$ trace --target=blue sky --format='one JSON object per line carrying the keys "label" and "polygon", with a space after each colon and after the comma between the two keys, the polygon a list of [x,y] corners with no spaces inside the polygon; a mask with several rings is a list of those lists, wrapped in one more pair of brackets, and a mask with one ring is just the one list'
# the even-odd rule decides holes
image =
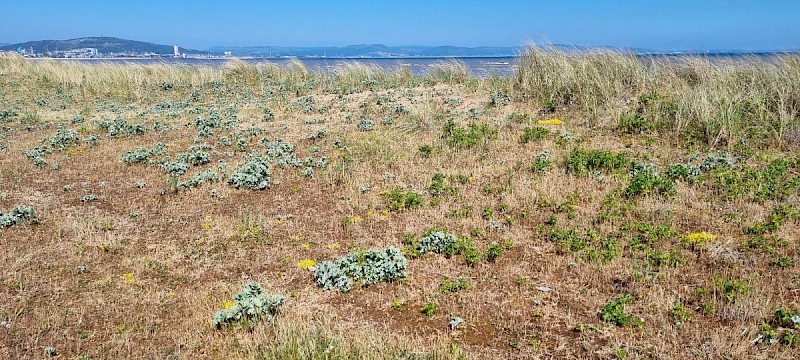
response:
{"label": "blue sky", "polygon": [[576,45],[601,45],[635,47],[663,50],[701,50],[718,49],[773,50],[800,49],[800,0],[744,1],[691,0],[663,1],[642,0],[596,1],[553,0],[547,1],[416,1],[303,1],[117,0],[90,0],[74,1],[52,0],[1,0],[0,5],[0,42],[17,42],[46,39],[63,39],[87,36],[110,36],[168,44],[177,43],[184,47],[202,50],[215,45],[339,46],[353,44],[382,43],[388,45],[412,45],[507,46],[522,45],[529,41]]}

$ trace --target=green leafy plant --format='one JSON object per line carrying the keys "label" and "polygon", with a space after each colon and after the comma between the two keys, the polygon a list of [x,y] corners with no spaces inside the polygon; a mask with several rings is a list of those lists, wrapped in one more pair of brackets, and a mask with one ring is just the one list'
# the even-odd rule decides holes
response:
{"label": "green leafy plant", "polygon": [[370,119],[364,118],[363,120],[362,118],[358,124],[358,129],[361,131],[372,131],[374,128],[374,124],[372,120]]}
{"label": "green leafy plant", "polygon": [[687,322],[691,317],[691,311],[684,307],[680,300],[675,300],[671,309],[670,314],[673,319],[675,325],[680,325]]}
{"label": "green leafy plant", "polygon": [[428,190],[432,196],[436,197],[440,196],[444,196],[451,195],[457,193],[458,188],[445,183],[446,177],[443,173],[436,173],[432,178],[431,183],[428,188]]}
{"label": "green leafy plant", "polygon": [[182,161],[177,161],[173,162],[167,161],[161,164],[162,169],[169,175],[176,178],[181,175],[185,174],[188,170],[189,164]]}
{"label": "green leafy plant", "polygon": [[143,134],[148,130],[143,124],[130,124],[124,119],[119,117],[114,120],[102,120],[97,123],[97,125],[100,130],[104,130],[108,132],[108,136],[113,138],[120,137],[129,137]]}
{"label": "green leafy plant", "polygon": [[720,277],[715,277],[713,280],[714,287],[717,293],[717,296],[729,303],[733,303],[739,300],[751,290],[751,287],[743,280],[733,278],[729,279]]}
{"label": "green leafy plant", "polygon": [[48,139],[49,145],[59,151],[63,151],[70,147],[78,145],[79,141],[76,130],[62,127],[57,129],[56,133]]}
{"label": "green leafy plant", "polygon": [[121,157],[122,162],[128,165],[137,164],[142,163],[140,164],[148,163],[151,157],[165,154],[165,149],[166,145],[163,143],[158,143],[151,148],[144,147],[136,148],[135,150],[126,152]]}
{"label": "green leafy plant", "polygon": [[9,227],[23,223],[35,219],[35,212],[32,206],[15,206],[10,212],[6,213],[0,213],[0,227]]}
{"label": "green leafy plant", "polygon": [[423,145],[421,145],[418,149],[421,154],[426,157],[431,155],[433,151],[433,147],[431,145],[425,144]]}
{"label": "green leafy plant", "polygon": [[499,91],[492,91],[490,94],[490,100],[488,104],[491,107],[496,107],[508,105],[511,101],[509,97],[505,92]]}
{"label": "green leafy plant", "polygon": [[633,299],[630,295],[622,294],[617,297],[616,300],[611,301],[604,306],[603,307],[600,312],[600,316],[601,320],[612,323],[618,326],[624,327],[625,326],[632,326],[639,327],[643,325],[643,321],[637,318],[632,314],[625,312],[624,307],[629,304],[632,303]]}
{"label": "green leafy plant", "polygon": [[432,302],[427,302],[429,303],[424,304],[422,308],[421,307],[420,312],[426,316],[432,316],[436,313],[438,309],[436,304]]}
{"label": "green leafy plant", "polygon": [[690,182],[694,182],[701,176],[701,171],[699,167],[692,164],[688,163],[686,164],[672,164],[667,167],[666,172],[666,178],[673,180],[682,180]]}
{"label": "green leafy plant", "polygon": [[452,119],[449,119],[443,129],[442,138],[453,147],[466,149],[471,148],[479,144],[488,144],[488,142],[497,138],[497,130],[491,127],[487,124],[471,124],[466,128],[457,127]]}
{"label": "green leafy plant", "polygon": [[262,112],[263,113],[262,120],[265,121],[272,121],[275,119],[275,115],[273,111],[270,108],[266,107],[265,107]]}
{"label": "green leafy plant", "polygon": [[797,222],[800,218],[800,211],[795,210],[791,205],[786,204],[782,204],[776,206],[773,208],[765,221],[752,224],[745,229],[745,234],[760,235],[771,233],[776,231],[786,222],[790,220]]}
{"label": "green leafy plant", "polygon": [[398,248],[390,247],[383,250],[371,249],[363,252],[351,253],[336,260],[336,262],[324,261],[315,268],[314,278],[317,284],[325,290],[338,289],[343,292],[351,290],[353,282],[360,281],[362,288],[378,282],[391,282],[406,277],[408,261]]}
{"label": "green leafy plant", "polygon": [[209,183],[217,181],[219,179],[217,173],[212,169],[208,169],[198,173],[193,176],[187,181],[178,183],[178,186],[184,188],[195,188],[205,183]]}
{"label": "green leafy plant", "polygon": [[248,282],[240,293],[236,295],[233,302],[226,303],[225,309],[218,311],[213,318],[213,323],[216,328],[219,329],[226,325],[252,325],[255,321],[263,319],[273,322],[281,305],[284,303],[285,297],[278,295],[265,295],[260,284],[256,282]]}
{"label": "green leafy plant", "polygon": [[254,152],[247,162],[229,176],[227,181],[229,185],[237,189],[241,189],[262,190],[270,187],[270,181],[271,169],[270,164],[267,158]]}
{"label": "green leafy plant", "polygon": [[434,230],[425,234],[420,240],[417,245],[417,249],[421,255],[422,253],[429,252],[442,253],[452,255],[454,252],[454,245],[456,244],[457,238],[455,235],[444,231]]}
{"label": "green leafy plant", "polygon": [[727,168],[733,167],[735,161],[729,157],[731,156],[726,152],[722,151],[718,151],[718,152],[709,156],[705,158],[699,168],[703,171],[707,171],[715,169],[720,167]]}
{"label": "green leafy plant", "polygon": [[530,128],[528,127],[524,128],[519,140],[521,144],[526,144],[532,141],[537,141],[545,139],[550,135],[550,131],[546,128],[537,126],[537,127]]}
{"label": "green leafy plant", "polygon": [[531,165],[531,171],[538,173],[545,173],[551,168],[552,164],[552,156],[548,150],[544,150],[537,154],[534,158]]}
{"label": "green leafy plant", "polygon": [[788,267],[794,264],[794,261],[792,257],[786,256],[782,256],[775,259],[771,262],[771,265],[782,268]]}
{"label": "green leafy plant", "polygon": [[42,167],[47,165],[47,162],[43,155],[53,152],[51,148],[46,146],[42,146],[40,147],[36,147],[25,152],[26,157],[30,159],[36,166]]}
{"label": "green leafy plant", "polygon": [[392,211],[399,212],[420,207],[422,204],[422,195],[412,191],[407,191],[402,187],[397,186],[385,195],[387,199],[387,207]]}
{"label": "green leafy plant", "polygon": [[800,312],[786,310],[782,308],[778,308],[773,311],[773,315],[766,323],[762,324],[761,328],[758,333],[757,342],[772,344],[780,343],[789,346],[796,346],[800,340],[798,333],[800,330]]}
{"label": "green leafy plant", "polygon": [[193,149],[188,152],[178,154],[177,157],[181,162],[194,166],[202,165],[211,162],[211,156],[208,152],[198,149]]}
{"label": "green leafy plant", "polygon": [[619,152],[615,154],[606,150],[588,150],[580,148],[576,148],[568,155],[567,164],[567,170],[577,174],[584,174],[597,172],[612,173],[612,174],[619,173],[630,166],[630,162],[626,153]]}
{"label": "green leafy plant", "polygon": [[673,195],[676,191],[674,182],[668,178],[665,178],[661,176],[657,166],[653,164],[634,163],[630,172],[631,180],[623,192],[626,197],[631,198],[653,195],[659,195],[668,196]]}
{"label": "green leafy plant", "polygon": [[502,255],[503,251],[503,247],[493,244],[488,246],[486,257],[488,262],[494,262]]}
{"label": "green leafy plant", "polygon": [[522,123],[526,122],[530,120],[530,115],[526,113],[511,113],[511,114],[507,116],[507,120],[514,123]]}
{"label": "green leafy plant", "polygon": [[656,128],[655,124],[647,120],[638,112],[626,112],[621,114],[618,120],[618,127],[623,134],[641,134],[649,132]]}
{"label": "green leafy plant", "polygon": [[439,290],[440,293],[446,293],[457,292],[463,290],[467,290],[471,287],[468,281],[464,278],[460,278],[456,280],[449,277],[444,277],[440,285]]}

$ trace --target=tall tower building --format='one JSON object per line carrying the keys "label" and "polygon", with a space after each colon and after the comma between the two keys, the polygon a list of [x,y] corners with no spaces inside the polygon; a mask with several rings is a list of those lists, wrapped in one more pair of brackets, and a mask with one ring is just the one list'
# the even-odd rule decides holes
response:
{"label": "tall tower building", "polygon": [[174,54],[175,57],[179,57],[180,55],[179,47],[177,44],[173,46]]}

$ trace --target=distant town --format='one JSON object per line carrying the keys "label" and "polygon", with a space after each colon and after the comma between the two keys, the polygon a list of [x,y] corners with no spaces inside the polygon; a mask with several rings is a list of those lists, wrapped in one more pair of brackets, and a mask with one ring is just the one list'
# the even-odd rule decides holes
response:
{"label": "distant town", "polygon": [[37,51],[32,47],[28,48],[19,48],[15,51],[26,58],[51,58],[74,59],[96,59],[123,58],[162,58],[166,57],[173,58],[215,59],[232,58],[232,53],[227,51],[222,55],[191,53],[181,52],[179,45],[173,45],[173,52],[165,54],[150,52],[122,51],[124,52],[102,52],[95,48],[81,48],[65,50]]}

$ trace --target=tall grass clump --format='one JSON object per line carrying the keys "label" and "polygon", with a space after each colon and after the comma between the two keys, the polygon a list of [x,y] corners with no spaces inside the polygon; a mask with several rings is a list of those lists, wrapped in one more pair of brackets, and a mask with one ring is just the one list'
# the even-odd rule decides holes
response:
{"label": "tall grass clump", "polygon": [[452,59],[453,60],[441,61],[437,61],[429,65],[428,66],[428,72],[431,77],[443,83],[452,84],[465,83],[470,77],[469,69],[463,61]]}
{"label": "tall grass clump", "polygon": [[115,64],[109,63],[90,64],[78,62],[65,62],[54,60],[28,60],[17,54],[1,54],[0,59],[0,71],[3,76],[12,76],[29,79],[48,84],[54,83],[62,86],[66,89],[79,89],[87,95],[106,94],[125,96],[132,99],[140,99],[146,96],[154,85],[161,84],[173,84],[187,86],[198,86],[209,82],[222,80],[224,74],[221,70],[206,66],[195,66],[171,64],[149,64],[145,65],[132,63]]}
{"label": "tall grass clump", "polygon": [[730,147],[744,144],[748,146],[774,146],[796,148],[800,143],[800,55],[790,54],[761,57],[730,58],[693,55],[670,58],[639,55],[609,50],[566,51],[553,47],[540,47],[533,45],[519,56],[518,70],[513,84],[519,92],[542,109],[552,110],[575,111],[588,115],[591,125],[618,125],[623,133],[637,133],[643,130],[656,131],[663,135],[669,135],[681,144],[712,147]]}

